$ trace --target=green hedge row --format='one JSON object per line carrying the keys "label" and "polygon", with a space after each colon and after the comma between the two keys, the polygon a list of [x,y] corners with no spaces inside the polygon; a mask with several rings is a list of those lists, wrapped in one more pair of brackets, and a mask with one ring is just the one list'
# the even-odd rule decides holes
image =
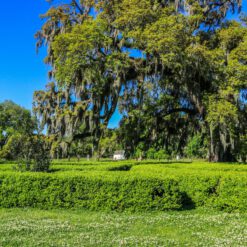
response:
{"label": "green hedge row", "polygon": [[247,180],[246,176],[241,176],[234,174],[229,175],[219,176],[192,176],[182,177],[180,181],[180,191],[186,191],[187,196],[191,199],[190,202],[192,207],[198,207],[202,206],[209,207],[230,212],[233,211],[247,211]]}
{"label": "green hedge row", "polygon": [[43,174],[6,174],[0,177],[0,206],[5,207],[35,207],[48,209],[60,207],[65,208],[83,208],[95,210],[117,210],[121,211],[126,210],[136,211],[153,210],[165,210],[180,209],[182,202],[182,194],[178,188],[178,183],[172,179],[162,180],[150,179],[146,180],[142,179],[113,179],[93,178],[78,176],[54,176]]}
{"label": "green hedge row", "polygon": [[159,178],[146,178],[113,176],[113,178],[105,178],[97,176],[93,177],[70,175],[63,176],[46,174],[15,173],[0,174],[0,206],[5,208],[16,207],[34,207],[46,209],[55,208],[83,208],[93,210],[116,210],[121,211],[128,210],[132,211],[163,210],[178,210],[203,206],[214,207],[221,210],[232,211],[247,211],[247,181],[246,176],[238,176],[234,175],[230,176],[187,176]]}

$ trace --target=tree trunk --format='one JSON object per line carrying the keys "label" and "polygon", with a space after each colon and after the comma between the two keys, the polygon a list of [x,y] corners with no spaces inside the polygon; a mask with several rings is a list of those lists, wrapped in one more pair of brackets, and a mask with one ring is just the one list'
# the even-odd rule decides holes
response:
{"label": "tree trunk", "polygon": [[226,134],[225,133],[223,134],[221,133],[220,126],[214,128],[211,126],[209,127],[210,131],[210,140],[209,161],[212,162],[232,162],[236,161],[235,157],[234,157],[232,148],[230,144],[228,143],[223,143],[222,140],[221,135],[224,135],[225,142],[227,142],[230,137]]}
{"label": "tree trunk", "polygon": [[[222,131],[223,125],[222,127],[219,123],[217,127],[209,126],[209,124],[205,121],[206,111],[204,106],[203,105],[200,95],[194,94],[190,89],[189,91],[190,97],[192,102],[194,103],[195,107],[197,110],[202,119],[204,119],[205,123],[209,131],[210,135],[209,159],[210,162],[231,162],[236,161],[235,156],[234,158],[232,147],[229,140],[229,135],[228,131]],[[223,135],[225,140],[223,141],[221,137],[221,135]]]}

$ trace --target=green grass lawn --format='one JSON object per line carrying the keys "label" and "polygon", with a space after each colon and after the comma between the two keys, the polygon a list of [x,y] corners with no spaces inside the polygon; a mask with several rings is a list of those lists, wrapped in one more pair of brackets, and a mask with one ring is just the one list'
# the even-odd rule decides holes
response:
{"label": "green grass lawn", "polygon": [[68,210],[54,210],[46,211],[35,209],[0,209],[0,246],[28,246],[32,247],[37,246],[121,246],[215,246],[247,246],[247,214],[217,212],[200,209],[188,211],[176,212],[140,213],[131,214],[129,213],[111,213]]}

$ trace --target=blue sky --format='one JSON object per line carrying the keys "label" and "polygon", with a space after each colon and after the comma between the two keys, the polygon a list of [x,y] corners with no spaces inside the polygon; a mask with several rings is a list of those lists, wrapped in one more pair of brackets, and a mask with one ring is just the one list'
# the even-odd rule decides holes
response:
{"label": "blue sky", "polygon": [[[43,63],[45,52],[44,48],[39,54],[36,54],[34,34],[42,25],[39,15],[46,12],[50,5],[44,0],[27,0],[23,1],[17,0],[11,0],[9,1],[3,1],[1,4],[2,11],[0,17],[0,102],[4,100],[9,99],[29,109],[32,107],[32,95],[35,90],[43,89],[48,80],[47,76],[48,66]],[[109,126],[112,127],[116,126],[120,117],[117,112],[113,117]],[[244,10],[247,10],[247,4],[244,0]]]}
{"label": "blue sky", "polygon": [[[29,109],[32,109],[32,98],[34,90],[44,89],[45,85],[48,81],[47,73],[49,69],[43,62],[45,55],[45,48],[37,54],[36,53],[34,34],[42,25],[39,15],[46,12],[50,5],[44,0],[27,0],[23,1],[17,0],[12,0],[10,1],[3,1],[1,4],[1,8],[5,10],[1,12],[0,19],[0,102],[1,102],[7,99],[12,100],[16,103]],[[108,127],[113,127],[117,126],[120,117],[117,112],[113,117]]]}
{"label": "blue sky", "polygon": [[0,17],[0,60],[0,102],[6,99],[10,99],[23,106],[30,109],[32,105],[32,95],[34,90],[42,89],[47,81],[47,75],[48,67],[43,62],[45,52],[42,52],[38,55],[36,54],[34,34],[42,24],[41,20],[39,18],[39,14],[44,13],[48,7],[48,4],[43,0],[33,0],[25,1],[13,0],[11,1],[3,1],[0,6],[6,11],[2,11]]}

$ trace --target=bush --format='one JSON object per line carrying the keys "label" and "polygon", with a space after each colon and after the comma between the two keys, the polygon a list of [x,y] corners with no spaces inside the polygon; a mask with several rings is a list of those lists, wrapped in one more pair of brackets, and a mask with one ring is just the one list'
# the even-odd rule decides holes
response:
{"label": "bush", "polygon": [[169,153],[168,155],[164,150],[160,150],[158,151],[154,154],[154,158],[159,160],[164,159],[168,160],[169,159],[170,159]]}
{"label": "bush", "polygon": [[154,148],[149,148],[146,154],[147,159],[154,159],[156,151]]}
{"label": "bush", "polygon": [[135,162],[131,163],[125,161],[121,162],[89,162],[72,164],[68,162],[54,165],[51,170],[51,173],[21,173],[12,171],[10,164],[0,165],[0,207],[24,207],[53,208],[82,208],[95,210],[140,211],[155,210],[159,211],[164,210],[177,210],[202,207],[208,207],[226,211],[247,211],[247,168],[245,165],[229,164],[213,164],[196,162],[191,164],[169,164],[148,162]]}
{"label": "bush", "polygon": [[182,193],[179,192],[178,186],[178,182],[173,179],[167,179],[163,180],[155,179],[144,179],[134,178],[124,179],[120,176],[113,179],[103,179],[99,177],[64,176],[54,176],[47,174],[32,174],[28,173],[18,174],[0,175],[0,206],[5,207],[35,207],[47,209],[52,208],[82,208],[94,210],[113,210],[122,211],[126,210],[133,211],[160,210],[169,210],[182,208]]}
{"label": "bush", "polygon": [[11,136],[8,142],[4,147],[2,153],[4,153],[6,157],[10,157],[10,155],[16,158],[18,162],[14,169],[21,171],[45,172],[49,170],[50,163],[49,152],[46,148],[46,144],[44,140],[43,140],[41,136],[37,136],[27,135],[16,134],[16,135]]}
{"label": "bush", "polygon": [[[22,151],[22,152],[24,155],[23,157],[25,158],[25,154],[30,153],[30,161],[28,161],[31,165],[29,171],[40,172],[46,172],[49,170],[50,164],[50,160],[49,151],[46,147],[46,144],[44,140],[39,136],[33,136],[26,142],[24,147],[25,147]],[[26,163],[27,165],[27,160]]]}
{"label": "bush", "polygon": [[219,183],[217,185],[216,196],[212,199],[214,199],[211,204],[214,207],[220,210],[223,210],[228,212],[237,211],[245,211],[246,213],[247,207],[247,190],[246,192],[247,185],[247,181],[245,176],[234,176],[230,175],[220,179]]}
{"label": "bush", "polygon": [[199,158],[205,158],[207,153],[207,146],[204,142],[203,138],[202,138],[201,134],[197,134],[190,138],[184,150],[186,156],[190,158],[194,158],[192,157]]}
{"label": "bush", "polygon": [[143,156],[143,151],[141,149],[137,148],[134,155],[134,158],[138,159],[141,158],[142,160]]}

